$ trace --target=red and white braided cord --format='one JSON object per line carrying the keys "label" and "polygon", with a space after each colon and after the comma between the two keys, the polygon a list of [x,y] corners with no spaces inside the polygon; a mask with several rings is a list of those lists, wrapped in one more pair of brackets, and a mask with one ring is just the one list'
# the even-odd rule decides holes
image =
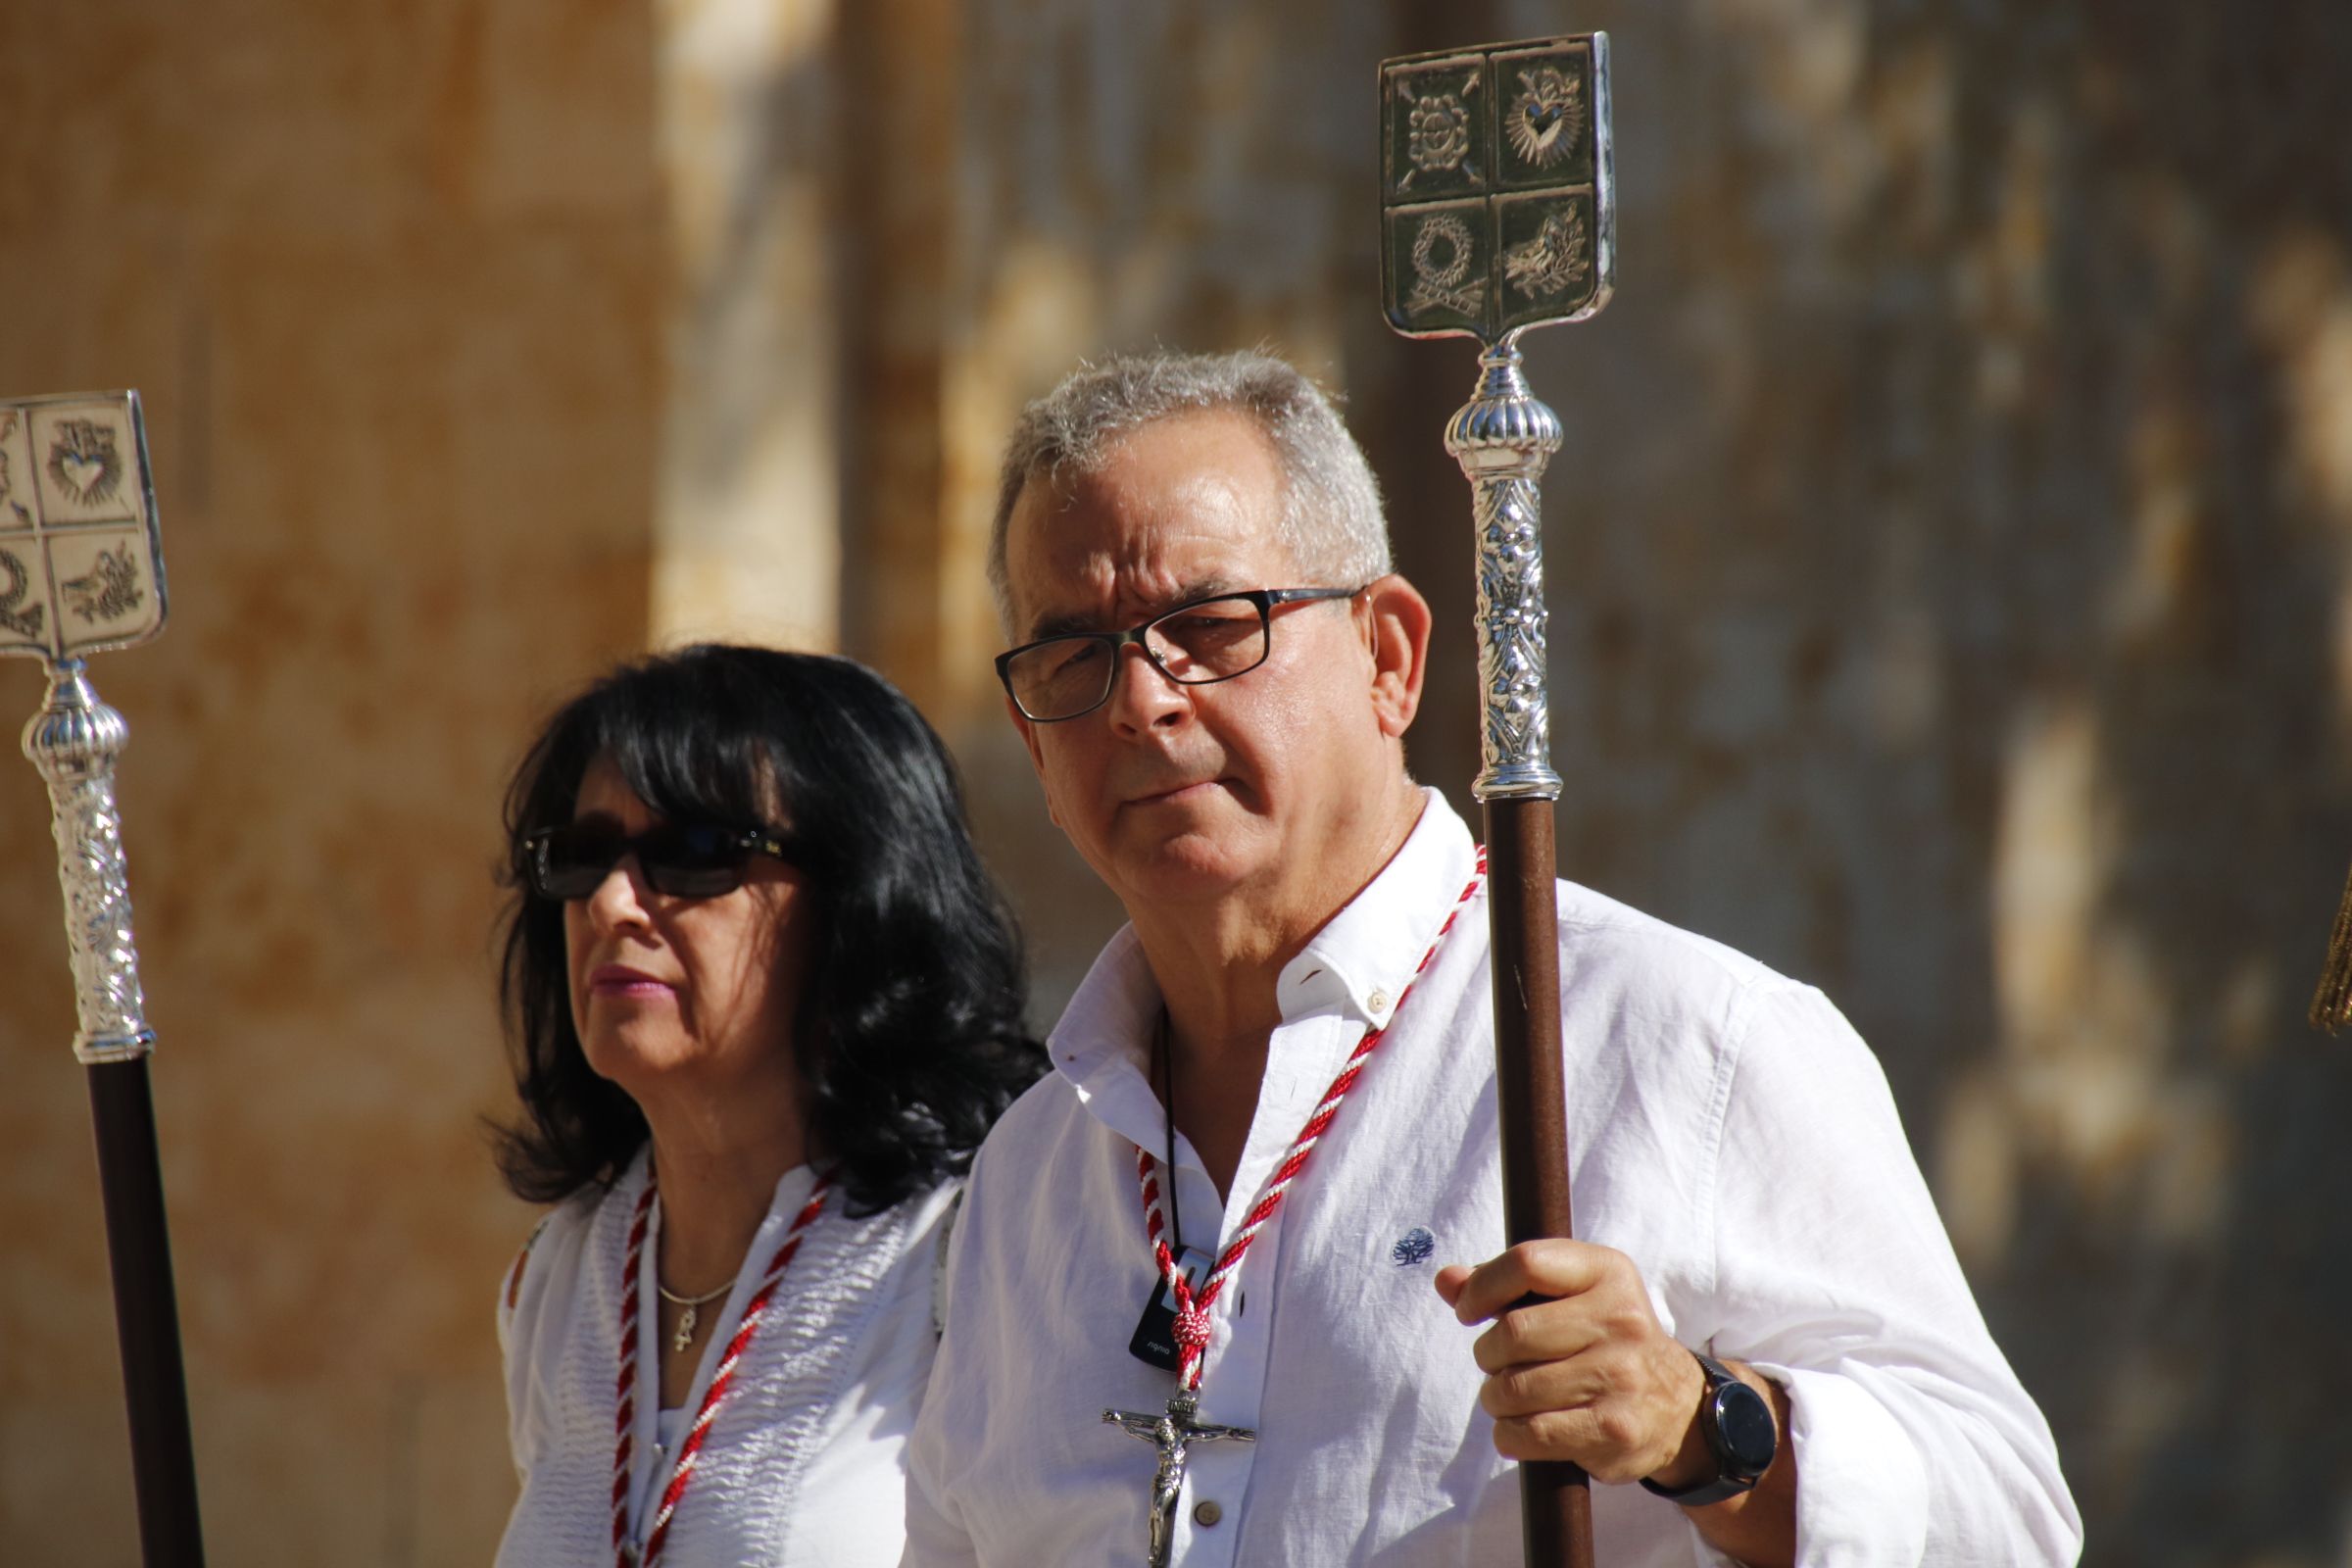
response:
{"label": "red and white braided cord", "polygon": [[1486,878],[1486,852],[1481,846],[1473,877],[1460,894],[1397,1000],[1388,1023],[1369,1026],[1266,1184],[1234,1239],[1224,1248],[1198,1293],[1188,1282],[1168,1241],[1161,1207],[1157,1161],[1149,1150],[1138,1147],[1138,1159],[1147,1232],[1159,1270],[1178,1304],[1174,1333],[1178,1348],[1180,1388],[1198,1390],[1210,1334],[1210,1311],[1259,1232],[1270,1221],[1360,1074],[1368,1057],[1402,1011],[1404,1001]]}
{"label": "red and white braided cord", "polygon": [[[673,1464],[671,1477],[662,1493],[638,1565],[653,1568],[660,1560],[673,1517],[699,1462],[699,1456],[738,1366],[770,1308],[782,1277],[829,1195],[830,1177],[820,1177],[774,1253],[724,1352]],[[620,1358],[613,1493],[613,1537],[617,1568],[633,1568],[628,1548],[627,1506],[630,1485],[642,1255],[656,1185],[651,1175],[636,1206],[623,1277]]]}
{"label": "red and white braided cord", "polygon": [[612,1542],[617,1561],[627,1568],[627,1508],[632,1464],[640,1325],[640,1283],[644,1243],[649,1230],[655,1187],[651,1175],[635,1206],[628,1237],[621,1295],[615,1427],[615,1453],[612,1483]]}

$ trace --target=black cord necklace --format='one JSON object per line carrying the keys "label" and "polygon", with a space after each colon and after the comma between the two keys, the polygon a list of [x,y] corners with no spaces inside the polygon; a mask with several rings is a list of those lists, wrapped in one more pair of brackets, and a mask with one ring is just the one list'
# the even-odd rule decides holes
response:
{"label": "black cord necklace", "polygon": [[1171,1024],[1164,1004],[1159,1013],[1155,1041],[1161,1070],[1165,1148],[1166,1194],[1172,1253],[1180,1258],[1184,1253],[1178,1195],[1178,1176],[1175,1155],[1176,1131],[1173,1114],[1174,1080]]}

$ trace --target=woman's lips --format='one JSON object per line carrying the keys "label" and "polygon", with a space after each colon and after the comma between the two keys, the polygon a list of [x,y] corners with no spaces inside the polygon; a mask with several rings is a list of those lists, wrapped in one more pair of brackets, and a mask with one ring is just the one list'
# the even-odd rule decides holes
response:
{"label": "woman's lips", "polygon": [[607,997],[637,997],[650,998],[667,994],[675,989],[671,984],[649,974],[622,965],[607,964],[598,967],[589,974],[587,987],[592,996]]}

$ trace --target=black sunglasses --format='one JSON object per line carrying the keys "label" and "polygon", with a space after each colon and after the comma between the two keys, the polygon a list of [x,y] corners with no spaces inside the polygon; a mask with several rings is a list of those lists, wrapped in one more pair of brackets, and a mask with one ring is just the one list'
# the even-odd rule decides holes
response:
{"label": "black sunglasses", "polygon": [[710,898],[733,892],[742,885],[750,858],[759,853],[791,862],[796,855],[793,840],[763,829],[731,829],[708,824],[663,822],[635,835],[624,835],[612,826],[589,823],[564,824],[532,832],[523,839],[522,874],[531,893],[549,901],[580,900],[591,896],[624,856],[633,856],[648,884],[657,892],[670,897]]}

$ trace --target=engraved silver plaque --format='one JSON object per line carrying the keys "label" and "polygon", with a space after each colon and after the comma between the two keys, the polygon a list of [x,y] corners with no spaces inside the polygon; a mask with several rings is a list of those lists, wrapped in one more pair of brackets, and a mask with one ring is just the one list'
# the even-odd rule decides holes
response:
{"label": "engraved silver plaque", "polygon": [[1385,312],[1396,330],[1412,337],[1474,336],[1489,344],[1526,327],[1584,319],[1606,306],[1614,283],[1615,215],[1607,36],[1597,33],[1392,59],[1381,66],[1383,276]]}
{"label": "engraved silver plaque", "polygon": [[55,662],[145,642],[162,631],[167,613],[167,597],[141,412],[136,392],[124,391],[0,402],[0,655],[24,655]]}

